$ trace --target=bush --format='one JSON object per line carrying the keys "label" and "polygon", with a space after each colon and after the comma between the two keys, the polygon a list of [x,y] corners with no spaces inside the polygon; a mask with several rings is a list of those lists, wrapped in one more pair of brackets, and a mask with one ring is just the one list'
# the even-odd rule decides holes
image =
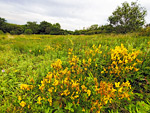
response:
{"label": "bush", "polygon": [[17,32],[13,30],[11,31],[10,32],[11,35],[15,35],[16,33]]}
{"label": "bush", "polygon": [[150,27],[146,27],[145,29],[142,29],[139,35],[142,36],[150,36]]}

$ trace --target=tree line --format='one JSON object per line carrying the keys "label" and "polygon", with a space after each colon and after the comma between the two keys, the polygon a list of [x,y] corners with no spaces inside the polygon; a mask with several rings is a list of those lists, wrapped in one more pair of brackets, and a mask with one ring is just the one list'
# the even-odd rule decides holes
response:
{"label": "tree line", "polygon": [[61,29],[61,27],[59,23],[52,24],[46,21],[43,21],[39,23],[41,24],[37,24],[37,22],[30,22],[30,21],[28,22],[24,25],[20,25],[8,23],[7,22],[5,19],[0,17],[0,30],[5,33],[15,34],[19,35],[20,34],[45,34],[58,35],[62,35],[69,34],[71,31]]}
{"label": "tree line", "polygon": [[28,22],[24,25],[20,25],[8,23],[7,22],[5,19],[0,17],[0,34],[3,33],[18,34],[16,35],[23,34],[41,34],[60,35],[66,35],[70,34],[75,35],[82,35],[80,34],[87,35],[95,34],[108,33],[125,33],[141,31],[143,32],[149,31],[150,24],[145,25],[145,29],[144,27],[145,21],[145,17],[147,13],[146,9],[136,2],[131,2],[131,4],[125,2],[121,4],[123,5],[122,6],[118,6],[114,12],[112,12],[112,15],[108,17],[108,24],[100,26],[97,25],[99,24],[92,25],[88,28],[85,29],[72,31],[61,29],[61,25],[58,23],[52,24],[46,21],[43,21],[39,23],[41,24],[37,24],[37,22]]}

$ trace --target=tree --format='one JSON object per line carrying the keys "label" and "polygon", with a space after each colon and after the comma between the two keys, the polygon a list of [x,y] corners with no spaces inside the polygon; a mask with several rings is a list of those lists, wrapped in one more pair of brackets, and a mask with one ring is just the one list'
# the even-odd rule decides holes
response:
{"label": "tree", "polygon": [[108,19],[109,23],[110,21],[110,25],[111,25],[115,28],[117,32],[124,33],[135,31],[142,27],[144,25],[145,21],[144,17],[145,17],[147,13],[146,13],[147,11],[136,2],[132,2],[131,5],[129,3],[125,2],[123,4],[122,2],[122,7],[118,6],[117,8]]}
{"label": "tree", "polygon": [[55,23],[57,24],[53,24],[52,27],[50,34],[53,35],[57,35],[61,34],[60,31],[61,27],[59,23]]}
{"label": "tree", "polygon": [[33,32],[33,34],[37,34],[39,30],[39,24],[38,26],[37,22],[29,22],[28,20],[26,27],[27,25],[27,29],[31,29]]}
{"label": "tree", "polygon": [[0,26],[4,23],[6,23],[6,20],[5,19],[0,17]]}
{"label": "tree", "polygon": [[0,31],[1,29],[4,33],[3,26],[5,26],[6,22],[6,20],[5,19],[0,17]]}
{"label": "tree", "polygon": [[45,32],[45,34],[50,34],[51,30],[51,27],[46,27]]}
{"label": "tree", "polygon": [[29,35],[33,33],[34,32],[30,29],[26,29],[24,32],[24,33]]}
{"label": "tree", "polygon": [[89,29],[90,30],[97,30],[98,28],[98,24],[93,24],[95,25],[91,25]]}
{"label": "tree", "polygon": [[[51,29],[52,25],[52,24],[46,21],[42,21],[42,23],[41,21],[39,27],[40,25],[40,34],[49,34],[48,31],[49,30]],[[47,27],[48,27],[49,27],[48,29]],[[46,27],[47,29],[46,31]]]}

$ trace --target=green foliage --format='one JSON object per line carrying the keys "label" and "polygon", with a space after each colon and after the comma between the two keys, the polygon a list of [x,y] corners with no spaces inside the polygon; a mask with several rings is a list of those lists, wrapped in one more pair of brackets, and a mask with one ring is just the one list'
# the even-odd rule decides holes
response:
{"label": "green foliage", "polygon": [[27,22],[26,29],[31,29],[33,33],[33,34],[37,34],[39,31],[39,24],[38,26],[37,22]]}
{"label": "green foliage", "polygon": [[0,31],[0,35],[3,34],[5,33],[1,30]]}
{"label": "green foliage", "polygon": [[5,19],[0,17],[0,30],[3,30],[3,26],[5,25],[6,21]]}
{"label": "green foliage", "polygon": [[143,26],[145,22],[144,16],[145,18],[146,14],[146,10],[138,4],[136,3],[138,2],[132,2],[131,5],[129,3],[125,2],[123,4],[122,2],[122,7],[119,6],[112,14],[113,15],[108,18],[108,19],[111,25],[113,25],[114,28],[115,26],[115,31],[119,33],[123,33],[132,32],[137,30]]}
{"label": "green foliage", "polygon": [[33,33],[34,32],[30,29],[26,29],[24,32],[24,34],[28,34],[29,35]]}
{"label": "green foliage", "polygon": [[[110,83],[108,89],[112,87],[117,90],[120,95],[127,94],[132,95],[131,91],[129,90],[133,90],[133,95],[128,98],[131,100],[125,99],[117,99],[116,96],[112,99],[112,103],[105,101],[107,104],[103,105],[100,112],[109,112],[113,113],[120,112],[140,112],[144,113],[149,112],[150,100],[150,84],[150,56],[149,52],[150,44],[150,37],[140,37],[136,38],[133,34],[119,35],[111,34],[109,35],[101,35],[79,36],[74,36],[70,35],[66,36],[38,35],[0,35],[0,89],[1,87],[0,94],[1,94],[0,99],[1,102],[0,105],[1,112],[45,112],[49,113],[54,112],[59,112],[63,113],[68,112],[78,112],[82,113],[85,112],[89,112],[92,105],[96,105],[95,98],[99,102],[104,98],[97,94],[94,87],[96,83],[103,85],[107,87],[108,82]],[[116,73],[114,62],[111,68],[109,70],[108,66],[114,61],[118,62],[115,58],[111,61],[111,55],[112,53],[116,55],[120,55],[121,60],[128,58],[128,62],[122,65],[117,63],[118,67],[121,66],[118,70],[125,69],[132,68],[134,63],[138,63],[134,66],[134,70],[130,70],[125,72],[124,74],[122,70],[119,78],[116,77]],[[83,84],[87,87],[88,92],[78,91],[79,97],[77,96],[73,103],[70,97],[74,90],[75,94],[76,94],[78,88],[75,88],[75,83],[80,83],[79,90]],[[125,84],[128,79],[128,86],[131,82],[131,88],[123,89],[127,92],[121,93],[120,85],[124,82]],[[28,84],[30,88],[33,84],[33,89],[28,91],[20,89],[21,84]],[[69,94],[70,96],[60,95],[67,87],[71,94]],[[46,76],[52,74],[53,76],[50,83],[46,83]],[[49,88],[53,86],[54,82],[56,86],[56,92],[53,90],[52,94],[50,94],[51,90],[48,91]],[[62,62],[60,70],[58,63],[55,62],[60,58]],[[42,82],[45,86],[42,93],[38,86],[42,86]],[[61,82],[68,76],[69,78],[65,84]],[[51,100],[47,101],[51,95],[52,97],[52,107],[50,105]],[[121,47],[121,43],[125,46],[120,49],[118,47]],[[58,86],[54,79],[59,81]],[[38,99],[41,100],[41,104],[38,104]],[[129,61],[133,58],[136,57],[132,62]],[[65,88],[61,90],[61,84]],[[110,75],[111,70],[115,72]],[[23,108],[22,106],[24,105],[23,100],[26,104]],[[97,112],[94,108],[92,112]],[[124,52],[125,48],[129,51]],[[143,53],[137,53],[138,50]],[[74,88],[71,88],[74,82]],[[50,67],[52,63],[54,67]],[[22,97],[20,101],[18,97]],[[90,103],[91,99],[94,103]],[[80,79],[85,79],[79,81],[79,77]],[[39,98],[37,98],[41,96],[42,100]],[[79,98],[79,104],[77,103],[78,101]],[[106,95],[110,92],[108,91]],[[130,54],[134,54],[133,56]],[[69,83],[67,86],[67,82]],[[106,82],[99,82],[104,81]]]}
{"label": "green foliage", "polygon": [[52,26],[52,24],[48,22],[44,21],[40,22],[40,23],[39,27],[40,25],[40,29],[39,30],[40,34],[46,34],[44,33],[48,34],[51,33],[47,30],[49,29],[50,30]]}
{"label": "green foliage", "polygon": [[150,26],[147,27],[142,29],[139,33],[140,36],[150,36]]}

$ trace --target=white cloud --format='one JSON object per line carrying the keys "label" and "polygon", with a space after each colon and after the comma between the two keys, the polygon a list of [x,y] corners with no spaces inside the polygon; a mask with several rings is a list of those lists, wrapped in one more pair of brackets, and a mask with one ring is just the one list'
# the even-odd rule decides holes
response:
{"label": "white cloud", "polygon": [[[107,20],[114,10],[124,2],[124,0],[0,0],[0,5],[1,9],[0,12],[0,16],[4,18],[10,22],[18,24],[24,24],[28,21],[37,21],[38,23],[44,20],[53,23],[60,23],[62,28],[70,30],[81,29],[84,27],[88,27],[93,24],[97,24],[102,25],[108,23]],[[146,0],[139,0],[139,2],[142,6],[146,8],[148,12],[148,14],[146,18],[147,23],[150,23],[150,19],[148,18],[150,9],[149,7],[150,1]],[[127,2],[131,2],[131,0],[126,0]],[[135,1],[137,0],[132,0]]]}

